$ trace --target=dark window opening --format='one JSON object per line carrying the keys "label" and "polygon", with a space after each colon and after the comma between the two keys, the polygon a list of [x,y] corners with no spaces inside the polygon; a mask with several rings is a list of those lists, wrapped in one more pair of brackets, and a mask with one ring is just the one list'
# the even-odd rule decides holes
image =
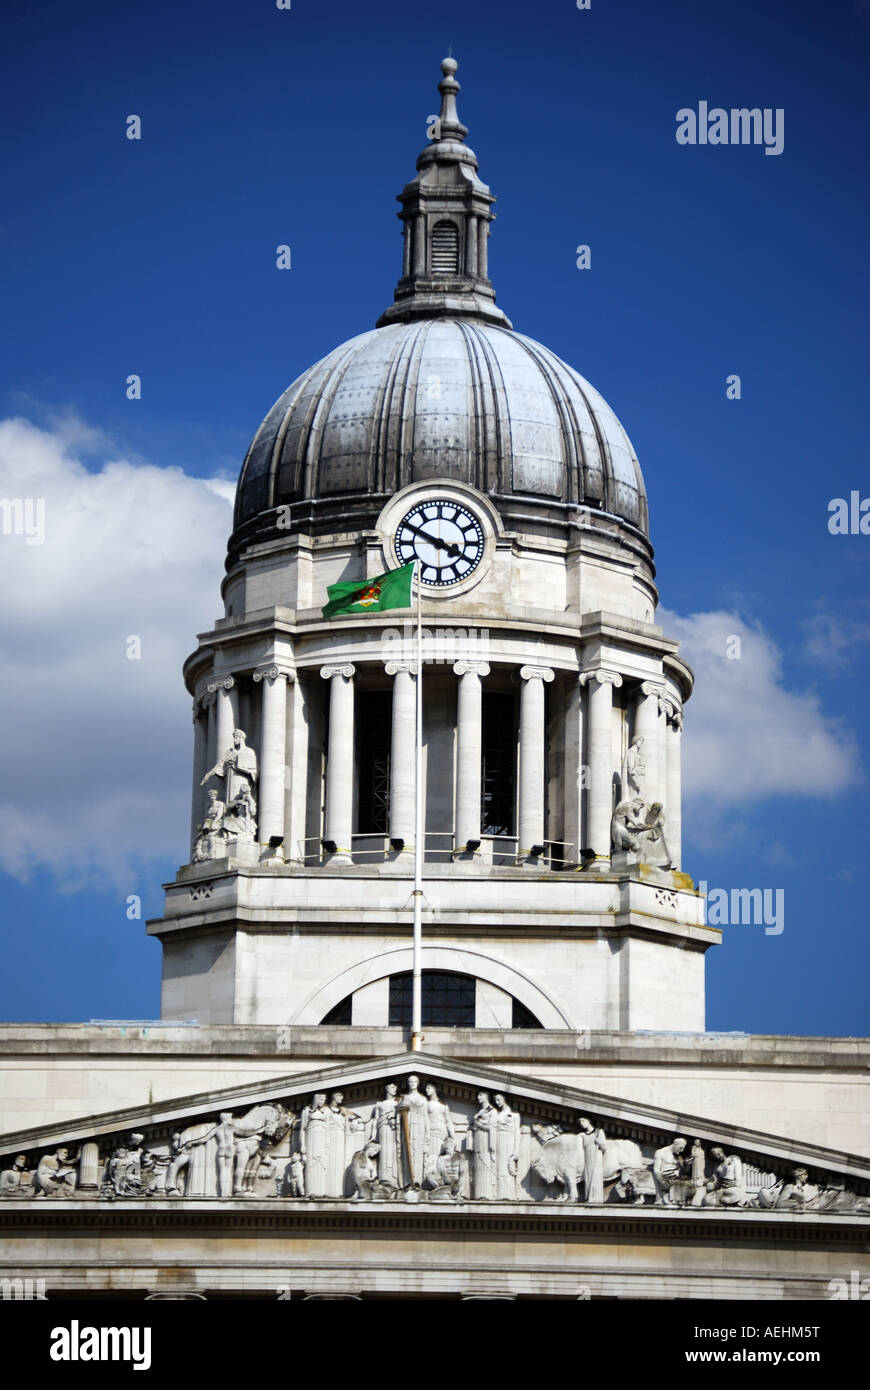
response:
{"label": "dark window opening", "polygon": [[352,994],[348,996],[337,1004],[321,1019],[321,1025],[350,1025],[352,1021]]}
{"label": "dark window opening", "polygon": [[486,836],[511,836],[514,832],[514,813],[516,785],[516,734],[515,701],[514,695],[483,691],[482,730],[481,829]]}
{"label": "dark window opening", "polygon": [[387,835],[389,828],[391,720],[392,708],[390,692],[362,691],[357,698],[356,732],[358,756],[358,802],[357,833]]}
{"label": "dark window opening", "polygon": [[523,1004],[518,999],[512,998],[512,1029],[541,1029],[543,1026],[534,1014]]}
{"label": "dark window opening", "polygon": [[[474,1027],[476,1007],[476,980],[472,977],[457,973],[431,970],[422,970],[422,1025],[431,1027],[440,1026]],[[405,972],[389,977],[389,1025],[409,1027],[412,1021],[412,972]]]}

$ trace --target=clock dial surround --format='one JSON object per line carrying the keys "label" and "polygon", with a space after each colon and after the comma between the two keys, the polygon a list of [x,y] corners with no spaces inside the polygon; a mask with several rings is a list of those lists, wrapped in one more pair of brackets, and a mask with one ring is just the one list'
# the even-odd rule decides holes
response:
{"label": "clock dial surround", "polygon": [[434,588],[448,588],[469,578],[478,567],[485,553],[485,534],[480,521],[471,509],[463,503],[446,497],[435,496],[418,501],[407,511],[396,528],[394,545],[396,556],[401,565],[416,560],[420,562],[420,576],[424,585]]}

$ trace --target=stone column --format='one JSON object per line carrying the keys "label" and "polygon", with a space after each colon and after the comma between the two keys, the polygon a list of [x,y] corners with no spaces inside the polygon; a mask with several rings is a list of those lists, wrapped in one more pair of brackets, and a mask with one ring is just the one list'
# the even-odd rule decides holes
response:
{"label": "stone column", "polygon": [[403,228],[403,264],[402,277],[407,279],[410,273],[411,261],[412,225],[410,217],[404,221]]}
{"label": "stone column", "polygon": [[209,693],[216,693],[216,751],[215,762],[232,746],[232,735],[237,723],[237,707],[233,698],[235,684],[233,676],[229,676],[209,683]]}
{"label": "stone column", "polygon": [[[285,859],[304,859],[307,854],[317,852],[319,857],[319,842],[306,843],[309,783],[309,680],[305,677],[289,685],[286,698],[284,821]],[[319,791],[316,800],[318,811],[322,799]]]}
{"label": "stone column", "polygon": [[472,215],[467,220],[466,252],[465,259],[465,275],[476,278],[478,273],[478,219]]}
{"label": "stone column", "polygon": [[414,275],[418,277],[425,275],[426,263],[426,219],[424,214],[418,214],[415,219],[414,230],[414,248],[413,257]]}
{"label": "stone column", "polygon": [[288,681],[295,681],[295,672],[283,670],[275,664],[254,672],[254,682],[262,684],[261,726],[258,811],[258,841],[266,845],[273,837],[284,837],[284,789],[286,746],[286,697]]}
{"label": "stone column", "polygon": [[331,863],[351,864],[353,810],[354,706],[353,678],[356,668],[350,663],[336,666],[321,667],[321,677],[330,681],[329,715],[326,778],[326,807],[324,840],[335,845],[335,850],[327,850]]}
{"label": "stone column", "polygon": [[615,672],[600,669],[582,673],[579,679],[589,690],[588,718],[589,722],[589,790],[586,840],[596,862],[605,869],[609,866],[611,847],[611,823],[613,811],[613,786],[614,762],[612,728],[612,687],[622,685],[622,676]]}
{"label": "stone column", "polygon": [[488,248],[489,226],[485,219],[480,219],[478,234],[479,244],[479,255],[480,277],[484,279],[488,279]]}
{"label": "stone column", "polygon": [[196,840],[197,829],[203,818],[204,808],[204,789],[201,784],[203,776],[210,769],[207,762],[208,748],[208,716],[199,701],[193,700],[193,720],[194,742],[191,808],[191,825],[190,829],[191,855]]}
{"label": "stone column", "polygon": [[459,661],[453,665],[453,671],[459,677],[457,703],[457,762],[454,848],[460,852],[471,842],[481,842],[482,724],[482,678],[489,674],[489,664]]}
{"label": "stone column", "polygon": [[210,770],[215,764],[217,760],[217,733],[216,710],[217,698],[215,693],[211,692],[205,695],[202,702],[207,709],[207,744],[206,771]]}
{"label": "stone column", "polygon": [[571,681],[566,700],[565,720],[564,821],[565,854],[567,859],[579,862],[585,844],[582,810],[585,784],[583,759],[583,690],[580,681],[576,679]]}
{"label": "stone column", "polygon": [[641,756],[645,770],[639,794],[625,784],[622,791],[623,798],[636,794],[641,795],[648,805],[655,801],[664,801],[662,763],[660,700],[663,688],[658,683],[644,681],[638,688],[635,707],[634,736],[643,738]]}
{"label": "stone column", "polygon": [[518,858],[527,859],[535,846],[543,846],[545,829],[545,682],[552,682],[555,674],[550,668],[523,666],[519,673],[522,682],[520,704]]}
{"label": "stone column", "polygon": [[86,1141],[80,1146],[79,1157],[78,1190],[99,1188],[100,1178],[99,1145],[93,1141]]}
{"label": "stone column", "polygon": [[390,818],[389,833],[391,841],[402,841],[405,849],[413,848],[415,832],[415,795],[416,663],[390,661],[385,666],[386,674],[393,677],[390,771]]}
{"label": "stone column", "polygon": [[664,803],[667,843],[675,869],[681,869],[681,802],[682,798],[681,757],[682,711],[673,701],[665,701],[667,724],[665,737],[666,749],[666,798]]}

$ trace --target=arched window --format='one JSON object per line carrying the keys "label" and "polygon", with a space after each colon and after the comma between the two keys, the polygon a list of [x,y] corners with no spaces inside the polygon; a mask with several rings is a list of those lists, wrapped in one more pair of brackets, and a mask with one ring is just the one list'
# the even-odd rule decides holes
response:
{"label": "arched window", "polygon": [[[475,977],[458,972],[424,969],[422,973],[422,1022],[424,1027],[476,1027],[476,1011],[477,981]],[[412,972],[406,971],[389,976],[388,1026],[410,1027],[412,1008]],[[331,1009],[321,1020],[321,1025],[349,1025],[352,1021],[352,995],[348,995]],[[511,998],[511,1028],[542,1028],[536,1016],[516,998]]]}
{"label": "arched window", "polygon": [[432,276],[456,276],[459,272],[459,241],[457,228],[452,222],[442,221],[435,224],[432,231],[431,256],[430,272]]}

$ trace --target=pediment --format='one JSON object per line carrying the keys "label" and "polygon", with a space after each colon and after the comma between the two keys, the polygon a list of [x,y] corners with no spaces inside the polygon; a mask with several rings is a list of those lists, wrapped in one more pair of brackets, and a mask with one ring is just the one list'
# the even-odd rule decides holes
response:
{"label": "pediment", "polygon": [[315,1070],[18,1132],[0,1138],[0,1198],[15,1202],[35,1200],[183,1202],[229,1199],[334,1202],[367,1200],[535,1203],[559,1200],[597,1206],[630,1203],[737,1212],[748,1209],[870,1217],[870,1161],[794,1140],[486,1066],[471,1065],[419,1052]]}

